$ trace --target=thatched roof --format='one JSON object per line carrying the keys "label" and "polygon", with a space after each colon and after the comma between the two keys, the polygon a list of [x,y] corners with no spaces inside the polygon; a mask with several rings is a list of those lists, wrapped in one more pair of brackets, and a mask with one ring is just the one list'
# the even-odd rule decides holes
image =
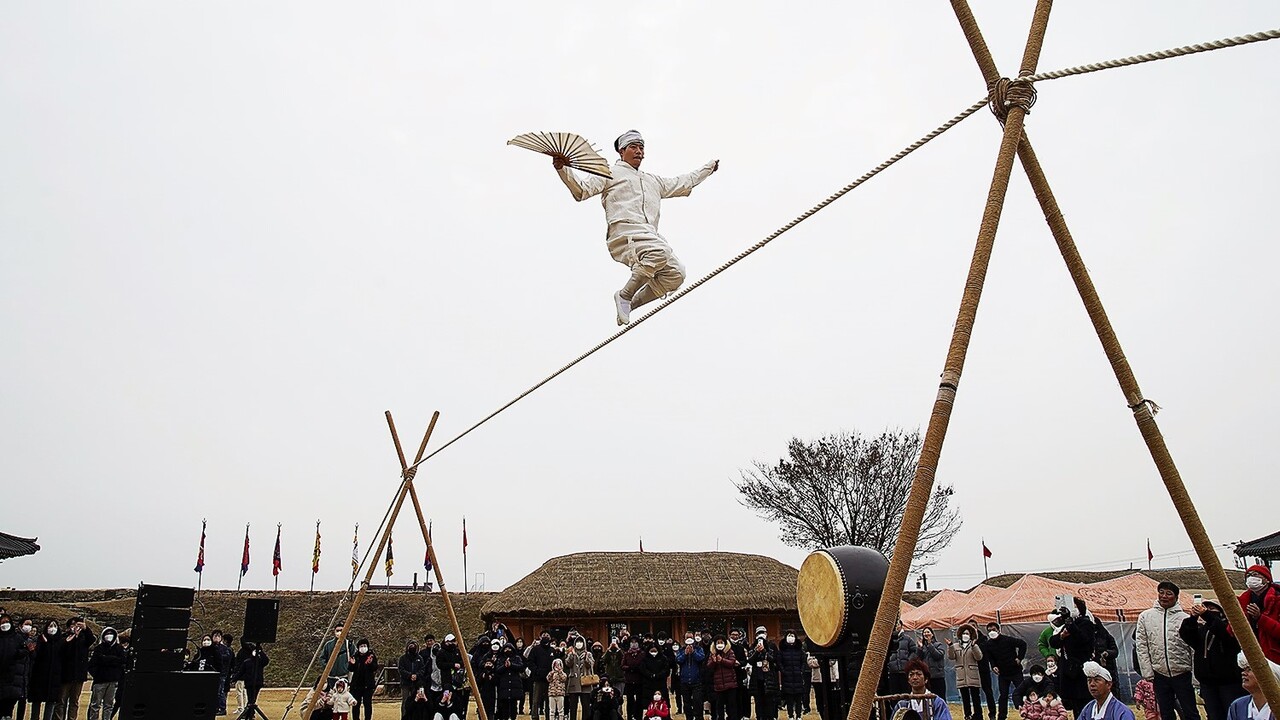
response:
{"label": "thatched roof", "polygon": [[[1076,571],[1035,573],[1040,577],[1063,582],[1086,584],[1102,582],[1137,572],[1159,582],[1168,580],[1183,589],[1207,589],[1211,587],[1204,569],[1200,567],[1188,567],[1150,570]],[[1003,588],[1009,587],[1022,578],[1023,574],[1012,573],[992,577],[986,580],[982,584]],[[1241,591],[1244,587],[1244,572],[1240,570],[1229,569],[1225,570],[1232,585]]]}
{"label": "thatched roof", "polygon": [[593,552],[568,555],[554,558],[486,603],[481,611],[486,623],[496,617],[529,616],[588,617],[652,616],[678,614],[795,613],[798,570],[776,560],[758,555],[723,552],[682,553],[632,552]]}

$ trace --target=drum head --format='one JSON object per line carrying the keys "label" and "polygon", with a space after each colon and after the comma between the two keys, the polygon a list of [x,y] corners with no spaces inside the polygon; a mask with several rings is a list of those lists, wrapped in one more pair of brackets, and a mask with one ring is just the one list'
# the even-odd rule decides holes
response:
{"label": "drum head", "polygon": [[842,573],[835,560],[829,553],[820,550],[812,553],[805,559],[799,572],[797,584],[797,605],[802,625],[809,639],[820,647],[830,647],[838,643],[846,629],[847,598]]}

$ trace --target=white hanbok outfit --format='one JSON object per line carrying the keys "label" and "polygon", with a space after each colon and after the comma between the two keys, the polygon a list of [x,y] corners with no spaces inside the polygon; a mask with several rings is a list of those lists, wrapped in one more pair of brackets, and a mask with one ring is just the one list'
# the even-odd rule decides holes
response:
{"label": "white hanbok outfit", "polygon": [[670,246],[658,231],[661,199],[688,196],[694,188],[714,172],[715,162],[711,161],[694,171],[672,178],[665,178],[638,170],[620,160],[612,166],[612,179],[578,173],[566,166],[556,171],[577,202],[600,194],[607,222],[607,247],[613,259],[629,267],[635,275],[642,276],[654,297],[660,297],[679,288],[685,279],[684,267]]}

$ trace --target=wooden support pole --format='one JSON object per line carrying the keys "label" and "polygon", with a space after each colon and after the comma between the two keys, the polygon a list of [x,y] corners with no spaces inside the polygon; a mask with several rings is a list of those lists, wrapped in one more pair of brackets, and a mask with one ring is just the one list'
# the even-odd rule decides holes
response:
{"label": "wooden support pole", "polygon": [[[369,563],[365,576],[349,610],[343,625],[343,630],[337,637],[338,645],[344,644],[351,629],[351,625],[371,583],[372,577],[377,567],[377,558],[381,557],[399,512],[407,495],[412,482],[412,474],[406,474],[402,479],[398,493],[378,544],[377,550],[372,556],[373,561]],[[310,718],[317,708],[317,702],[335,662],[338,652],[337,645],[326,662],[312,693],[310,702],[304,716]],[[428,439],[434,428],[436,413],[427,431]],[[424,437],[424,445],[428,440]]]}
{"label": "wooden support pole", "polygon": [[[920,527],[933,487],[935,475],[967,353],[1018,144],[1022,136],[1024,109],[1016,105],[1008,108],[1004,131],[972,260],[938,391],[879,604],[848,716],[848,720],[869,720],[875,694],[916,546]],[[1022,68],[1035,72],[1052,4],[1050,0],[1038,0],[1024,54]]]}
{"label": "wooden support pole", "polygon": [[451,628],[456,641],[461,649],[460,653],[472,695],[476,700],[478,716],[480,720],[488,720],[486,711],[482,702],[477,680],[472,668],[469,654],[463,645],[463,635],[444,581],[444,577],[434,550],[432,539],[412,480],[416,475],[418,463],[424,455],[428,439],[440,413],[434,413],[428,430],[418,451],[413,468],[407,463],[390,410],[385,415],[402,469],[408,479],[408,490],[424,540]]}
{"label": "wooden support pole", "polygon": [[[1222,607],[1251,667],[1268,668],[1267,660],[1249,622],[1238,603],[1230,601],[1236,594],[1228,579],[1154,418],[1154,411],[1142,392],[1073,238],[1042,167],[1024,130],[1018,149],[1018,156],[1076,288],[1139,429],[1215,593],[1222,601]],[[989,87],[1001,76],[966,0],[953,0],[952,4],[978,66]],[[1255,673],[1271,707],[1280,707],[1280,684],[1271,672]],[[1032,75],[1025,66],[1020,75]]]}

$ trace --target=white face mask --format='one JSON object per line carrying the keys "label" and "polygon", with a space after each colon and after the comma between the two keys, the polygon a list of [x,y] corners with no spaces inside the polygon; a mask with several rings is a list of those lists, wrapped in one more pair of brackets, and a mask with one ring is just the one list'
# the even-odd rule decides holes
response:
{"label": "white face mask", "polygon": [[6,622],[4,623],[0,623],[0,631],[7,632],[12,629],[11,623]]}
{"label": "white face mask", "polygon": [[55,627],[52,627],[48,628],[47,633],[52,636],[58,634],[58,629],[55,625]]}
{"label": "white face mask", "polygon": [[696,642],[701,642],[702,638],[700,635],[695,635],[694,638]]}
{"label": "white face mask", "polygon": [[1042,681],[1044,678],[1044,676],[1040,674],[1033,674],[1032,677],[1033,681],[1038,683]]}
{"label": "white face mask", "polygon": [[717,643],[715,646],[717,650],[722,650],[726,647],[724,643]]}
{"label": "white face mask", "polygon": [[362,645],[358,647],[358,652],[363,653],[369,652],[368,651],[368,646]]}
{"label": "white face mask", "polygon": [[580,642],[576,642],[578,643],[575,643],[574,647],[579,650],[584,648],[584,643]]}
{"label": "white face mask", "polygon": [[966,643],[970,642],[970,635],[966,634],[961,634],[960,639],[962,643]]}
{"label": "white face mask", "polygon": [[692,645],[696,642],[694,638],[686,638],[685,643],[687,645]]}
{"label": "white face mask", "polygon": [[787,635],[786,638],[786,642],[790,644],[794,644],[796,640],[796,636],[792,635]]}
{"label": "white face mask", "polygon": [[206,640],[202,642],[202,646],[205,647],[211,647],[212,645],[212,641]]}
{"label": "white face mask", "polygon": [[1252,575],[1246,578],[1246,587],[1252,591],[1259,591],[1266,587],[1267,583],[1265,579],[1256,575]]}
{"label": "white face mask", "polygon": [[993,640],[999,637],[999,632],[995,630],[993,630],[988,632],[988,637]]}
{"label": "white face mask", "polygon": [[661,694],[655,694],[653,698],[655,702],[660,702],[662,697]]}
{"label": "white face mask", "polygon": [[1057,668],[1056,663],[1048,663],[1046,666],[1046,671],[1050,673],[1055,672]]}
{"label": "white face mask", "polygon": [[649,654],[653,657],[654,657],[658,656],[659,652],[656,650],[651,650]]}
{"label": "white face mask", "polygon": [[22,632],[30,636],[33,632],[33,626],[29,625],[24,625],[20,628]]}

